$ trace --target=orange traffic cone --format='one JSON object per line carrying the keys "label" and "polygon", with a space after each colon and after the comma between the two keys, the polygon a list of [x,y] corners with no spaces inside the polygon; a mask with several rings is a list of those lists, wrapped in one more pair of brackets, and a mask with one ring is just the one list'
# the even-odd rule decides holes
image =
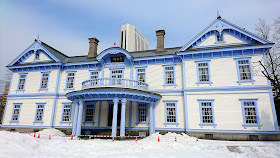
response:
{"label": "orange traffic cone", "polygon": [[49,140],[51,140],[51,135],[49,135]]}
{"label": "orange traffic cone", "polygon": [[80,136],[79,139],[80,141]]}
{"label": "orange traffic cone", "polygon": [[137,136],[135,140],[136,142],[137,144]]}
{"label": "orange traffic cone", "polygon": [[34,137],[36,137],[36,133],[34,133]]}
{"label": "orange traffic cone", "polygon": [[160,139],[158,135],[158,142],[160,142]]}
{"label": "orange traffic cone", "polygon": [[40,132],[38,135],[38,138],[40,138]]}
{"label": "orange traffic cone", "polygon": [[89,140],[91,140],[91,137],[89,135]]}
{"label": "orange traffic cone", "polygon": [[175,142],[177,142],[177,139],[175,135]]}
{"label": "orange traffic cone", "polygon": [[198,141],[198,137],[196,137],[196,141]]}
{"label": "orange traffic cone", "polygon": [[72,134],[71,140],[73,140],[73,136]]}
{"label": "orange traffic cone", "polygon": [[114,137],[112,137],[112,142],[114,142]]}

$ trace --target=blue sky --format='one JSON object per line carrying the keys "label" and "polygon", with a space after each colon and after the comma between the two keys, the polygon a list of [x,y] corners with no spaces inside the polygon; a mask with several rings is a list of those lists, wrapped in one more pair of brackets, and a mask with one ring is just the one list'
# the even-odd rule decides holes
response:
{"label": "blue sky", "polygon": [[214,20],[218,10],[223,18],[254,33],[254,24],[258,23],[258,18],[264,18],[269,24],[278,16],[280,16],[280,0],[239,0],[230,1],[220,0],[197,0],[195,1],[145,0],[138,1],[108,0],[99,1],[95,0],[24,0],[1,0],[0,5],[0,78],[2,78],[5,67],[11,61],[32,43],[39,33],[40,39],[53,47],[70,56],[75,55],[86,55],[88,51],[88,37],[96,37],[100,40],[98,48],[98,52],[112,46],[114,42],[119,43],[120,29],[120,25],[128,23],[133,25],[149,40],[149,49],[154,49],[156,46],[156,41],[155,30],[162,29],[166,30],[165,43],[166,47],[182,46]]}

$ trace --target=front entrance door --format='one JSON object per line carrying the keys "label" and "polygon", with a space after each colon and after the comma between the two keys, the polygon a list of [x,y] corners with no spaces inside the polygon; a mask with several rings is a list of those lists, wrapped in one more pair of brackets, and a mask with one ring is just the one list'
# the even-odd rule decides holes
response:
{"label": "front entrance door", "polygon": [[[108,126],[112,126],[113,112],[113,108],[114,104],[112,103],[109,104],[109,108],[108,111],[109,109],[108,116]],[[117,126],[120,126],[121,114],[121,105],[119,102],[118,106],[117,121]]]}

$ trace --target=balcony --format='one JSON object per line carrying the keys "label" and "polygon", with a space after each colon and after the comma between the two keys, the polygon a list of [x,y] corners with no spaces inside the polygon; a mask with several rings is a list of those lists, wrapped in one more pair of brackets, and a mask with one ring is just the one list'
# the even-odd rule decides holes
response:
{"label": "balcony", "polygon": [[147,84],[143,82],[134,80],[126,79],[108,78],[99,78],[97,79],[87,80],[83,82],[82,83],[82,89],[94,88],[103,87],[113,87],[130,88],[135,89],[148,90],[148,84]]}

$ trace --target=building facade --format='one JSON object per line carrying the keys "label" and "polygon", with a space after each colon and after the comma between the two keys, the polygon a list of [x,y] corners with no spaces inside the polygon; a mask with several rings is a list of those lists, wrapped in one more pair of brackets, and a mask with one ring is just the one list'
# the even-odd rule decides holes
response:
{"label": "building facade", "polygon": [[120,48],[122,48],[128,51],[129,52],[139,51],[143,51],[148,49],[148,41],[136,28],[136,27],[130,24],[124,24],[126,25],[121,25],[120,30]]}
{"label": "building facade", "polygon": [[182,47],[164,48],[164,30],[157,30],[157,50],[151,50],[130,52],[124,49],[117,47],[108,48],[97,55],[98,38],[90,38],[89,56],[80,56],[70,57],[65,55],[43,42],[36,40],[21,54],[7,66],[13,73],[2,127],[20,129],[56,128],[71,131],[73,135],[106,133],[113,136],[138,135],[138,132],[152,134],[156,131],[164,132],[171,131],[193,133],[202,137],[210,133],[215,138],[222,138],[223,134],[232,137],[226,139],[239,139],[234,135],[241,134],[279,134],[278,127],[272,93],[272,87],[267,79],[261,73],[262,68],[258,63],[259,61],[266,63],[265,53],[271,48],[273,44],[219,17]]}

